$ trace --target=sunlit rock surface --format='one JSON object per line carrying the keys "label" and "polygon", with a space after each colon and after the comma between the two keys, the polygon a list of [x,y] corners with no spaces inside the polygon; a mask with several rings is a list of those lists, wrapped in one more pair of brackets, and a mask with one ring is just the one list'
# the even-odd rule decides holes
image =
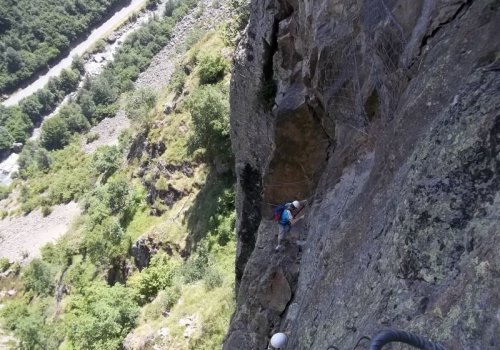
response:
{"label": "sunlit rock surface", "polygon": [[[274,331],[289,331],[288,349],[351,349],[359,338],[387,328],[410,330],[442,343],[450,349],[499,349],[500,324],[500,254],[500,156],[500,6],[498,1],[439,1],[435,0],[333,1],[256,0],[251,3],[250,23],[238,49],[232,80],[231,115],[233,148],[236,154],[238,179],[237,210],[238,255],[236,263],[237,305],[225,342],[224,349],[264,349]],[[278,226],[271,221],[272,205],[295,198],[310,200],[305,219],[292,233],[284,253],[274,253]],[[300,251],[296,239],[306,240]]]}

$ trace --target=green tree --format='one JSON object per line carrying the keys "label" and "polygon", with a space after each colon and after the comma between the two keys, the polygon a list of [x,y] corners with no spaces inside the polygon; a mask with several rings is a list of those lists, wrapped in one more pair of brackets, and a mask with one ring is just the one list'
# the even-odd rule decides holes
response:
{"label": "green tree", "polygon": [[127,288],[120,285],[109,287],[103,284],[95,284],[84,289],[83,295],[76,295],[70,302],[68,306],[69,311],[65,318],[65,327],[67,336],[75,350],[100,350],[119,349],[124,338],[130,330],[134,327],[139,310]]}
{"label": "green tree", "polygon": [[85,67],[83,58],[80,56],[74,56],[72,62],[71,67],[72,69],[77,71],[81,74],[85,73]]}
{"label": "green tree", "polygon": [[179,5],[179,1],[177,0],[169,0],[166,2],[164,15],[167,17],[171,17],[173,14],[173,12],[178,5]]}
{"label": "green tree", "polygon": [[19,341],[18,349],[24,350],[41,349],[56,349],[61,341],[57,336],[58,332],[53,323],[48,323],[45,314],[49,304],[46,299],[33,305],[27,305],[24,300],[18,300],[7,304],[1,311],[1,315],[5,322],[6,327],[11,330]]}
{"label": "green tree", "polygon": [[37,91],[36,95],[42,107],[42,113],[47,113],[52,110],[52,109],[55,105],[57,102],[56,97],[51,91],[46,88],[44,88]]}
{"label": "green tree", "polygon": [[88,90],[84,89],[83,89],[80,94],[78,98],[78,104],[80,105],[83,115],[89,120],[94,117],[96,110],[96,105],[94,102],[92,95]]}
{"label": "green tree", "polygon": [[80,77],[79,72],[71,69],[65,69],[61,71],[59,83],[59,88],[65,92],[66,94],[76,90],[77,87],[79,83]]}
{"label": "green tree", "polygon": [[84,246],[92,262],[103,266],[111,264],[117,258],[126,253],[126,249],[121,244],[123,236],[123,231],[118,221],[112,217],[106,217],[99,223],[89,226],[84,238]]}
{"label": "green tree", "polygon": [[21,57],[18,51],[11,47],[8,47],[5,52],[5,62],[7,66],[8,71],[12,73],[16,72],[17,71],[21,68],[22,64]]}
{"label": "green tree", "polygon": [[59,115],[66,122],[67,128],[70,133],[78,133],[86,131],[91,127],[89,122],[82,113],[81,107],[77,103],[71,102],[61,108]]}
{"label": "green tree", "polygon": [[11,147],[14,141],[13,137],[10,134],[5,127],[0,126],[0,152],[9,150]]}
{"label": "green tree", "polygon": [[42,146],[49,150],[59,149],[63,147],[68,144],[70,135],[66,121],[60,116],[56,116],[52,118],[47,120],[43,124],[40,138]]}
{"label": "green tree", "polygon": [[34,259],[28,266],[25,270],[23,274],[23,279],[24,285],[26,289],[34,292],[41,295],[49,295],[53,292],[54,286],[54,276],[49,265],[42,260],[38,259]]}
{"label": "green tree", "polygon": [[24,142],[29,136],[33,125],[31,121],[27,115],[23,113],[19,107],[12,107],[8,108],[9,114],[8,120],[5,122],[5,126],[11,136],[14,138],[15,142]]}
{"label": "green tree", "polygon": [[119,149],[115,146],[103,146],[97,150],[94,154],[92,158],[92,166],[95,170],[98,175],[102,174],[105,179],[112,175],[119,167],[121,163],[121,153]]}
{"label": "green tree", "polygon": [[151,260],[150,265],[141,272],[134,275],[132,277],[129,281],[129,285],[132,289],[136,300],[141,304],[149,302],[155,298],[159,291],[171,286],[172,286],[174,278],[178,271],[177,266],[172,262],[171,262],[167,254],[155,254]]}
{"label": "green tree", "polygon": [[37,121],[41,118],[43,111],[43,106],[40,102],[37,95],[35,94],[21,100],[19,105],[23,113],[24,113],[29,116],[29,117],[33,122]]}
{"label": "green tree", "polygon": [[187,101],[187,105],[192,117],[194,132],[190,142],[192,151],[201,148],[205,149],[210,160],[215,160],[216,157],[230,157],[229,122],[229,104],[227,96],[216,86],[207,85],[201,87],[194,91]]}
{"label": "green tree", "polygon": [[111,71],[105,71],[98,76],[95,80],[91,81],[90,88],[92,94],[93,100],[96,105],[107,105],[115,102],[118,96],[118,92],[115,87],[115,79],[113,76]]}
{"label": "green tree", "polygon": [[36,150],[34,157],[35,163],[38,169],[45,172],[49,170],[52,162],[52,160],[49,153],[46,149],[42,148],[40,148]]}
{"label": "green tree", "polygon": [[108,182],[105,186],[106,196],[106,200],[109,208],[112,214],[116,214],[120,212],[126,210],[130,202],[130,190],[128,182],[126,178],[122,176],[120,176]]}
{"label": "green tree", "polygon": [[18,161],[21,173],[26,170],[33,164],[34,164],[34,158],[35,154],[39,147],[37,143],[32,141],[28,141],[24,146],[19,156]]}

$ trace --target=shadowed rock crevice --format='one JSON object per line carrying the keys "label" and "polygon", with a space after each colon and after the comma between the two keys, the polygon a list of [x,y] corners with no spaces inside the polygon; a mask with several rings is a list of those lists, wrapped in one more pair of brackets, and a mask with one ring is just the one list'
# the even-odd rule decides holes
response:
{"label": "shadowed rock crevice", "polygon": [[302,199],[309,198],[313,193],[318,181],[319,177],[327,159],[327,151],[331,141],[321,125],[319,118],[315,116],[308,104],[303,104],[295,110],[288,112],[288,116],[278,119],[275,131],[275,150],[269,166],[264,178],[264,203],[278,203],[297,198]]}
{"label": "shadowed rock crevice", "polygon": [[243,193],[242,210],[245,212],[237,226],[238,246],[238,257],[235,270],[236,278],[236,291],[238,291],[238,287],[242,277],[247,262],[255,246],[257,232],[262,216],[260,210],[260,206],[262,198],[262,180],[259,172],[247,164],[239,175],[239,184]]}

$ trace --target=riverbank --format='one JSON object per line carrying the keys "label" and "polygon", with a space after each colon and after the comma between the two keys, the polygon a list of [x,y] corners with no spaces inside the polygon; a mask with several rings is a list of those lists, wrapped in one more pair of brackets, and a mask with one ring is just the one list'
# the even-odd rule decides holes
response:
{"label": "riverbank", "polygon": [[5,106],[11,106],[17,104],[22,99],[31,95],[46,85],[51,77],[59,76],[62,70],[70,67],[74,56],[81,56],[87,52],[98,40],[102,38],[111,31],[115,29],[122,24],[135,13],[146,7],[147,0],[132,0],[129,5],[123,8],[117,12],[100,26],[94,29],[86,39],[75,47],[62,59],[47,72],[26,87],[15,92],[1,103]]}
{"label": "riverbank", "polygon": [[[87,57],[84,64],[84,73],[76,91],[72,92],[65,96],[56,108],[46,116],[42,116],[42,122],[37,128],[33,129],[31,139],[36,139],[40,136],[41,125],[44,121],[56,115],[61,107],[70,100],[70,98],[75,97],[83,85],[85,78],[98,75],[108,63],[112,61],[116,53],[128,36],[137,30],[155,16],[160,16],[164,13],[165,0],[163,0],[158,5],[156,9],[143,11],[137,16],[133,22],[125,23],[126,18],[113,30],[108,30],[108,28],[101,27],[99,31],[103,36],[94,36],[95,41],[87,45],[90,49],[98,40],[105,39],[107,43],[101,52],[97,52],[93,54],[86,54]],[[0,163],[0,185],[9,185],[12,181],[12,175],[18,168],[17,163],[18,153],[6,154],[4,159]],[[148,0],[140,0],[140,2],[131,2],[141,9],[145,8]],[[29,89],[37,91],[39,87],[33,88],[33,86],[39,84],[39,80],[36,83],[22,91],[27,94]],[[136,13],[129,7],[129,17]],[[71,59],[67,64],[71,65],[72,57],[66,57]],[[121,15],[120,18],[125,18]]]}

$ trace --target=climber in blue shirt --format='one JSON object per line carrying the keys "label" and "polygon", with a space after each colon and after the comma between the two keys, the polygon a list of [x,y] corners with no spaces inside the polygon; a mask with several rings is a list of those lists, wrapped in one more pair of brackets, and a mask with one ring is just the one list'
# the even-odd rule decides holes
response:
{"label": "climber in blue shirt", "polygon": [[308,201],[302,201],[294,200],[293,202],[287,203],[283,205],[278,207],[275,212],[275,217],[276,215],[279,217],[278,224],[279,228],[278,237],[278,244],[274,250],[279,251],[282,247],[281,243],[284,237],[285,233],[289,233],[291,229],[291,225],[293,225],[298,221],[304,217],[304,215],[294,218],[304,207]]}

